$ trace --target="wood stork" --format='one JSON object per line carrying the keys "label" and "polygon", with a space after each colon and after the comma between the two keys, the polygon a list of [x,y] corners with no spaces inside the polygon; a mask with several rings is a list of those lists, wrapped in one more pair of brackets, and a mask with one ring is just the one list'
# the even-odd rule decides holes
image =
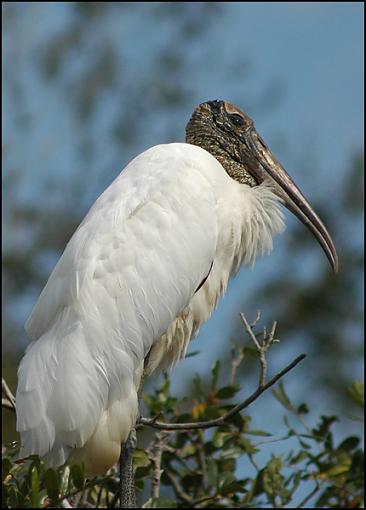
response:
{"label": "wood stork", "polygon": [[329,233],[300,191],[258,135],[250,118],[229,102],[216,100],[200,104],[194,111],[186,129],[186,142],[154,146],[133,159],[96,201],[68,243],[25,325],[26,331],[32,341],[19,365],[17,396],[17,428],[21,437],[21,457],[39,453],[50,466],[60,466],[68,460],[84,463],[88,474],[103,473],[117,462],[121,448],[138,418],[138,391],[143,377],[157,370],[171,368],[185,355],[189,341],[209,317],[227,286],[229,278],[244,264],[253,264],[257,256],[271,250],[273,236],[284,229],[281,203],[298,217],[315,235],[336,272],[338,265],[337,254]]}

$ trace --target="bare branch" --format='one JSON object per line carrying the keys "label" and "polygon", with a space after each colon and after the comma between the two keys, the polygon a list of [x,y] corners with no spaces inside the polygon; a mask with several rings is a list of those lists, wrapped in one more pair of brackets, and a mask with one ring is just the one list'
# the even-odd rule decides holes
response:
{"label": "bare branch", "polygon": [[296,507],[297,508],[303,508],[310,500],[320,489],[321,488],[321,484],[319,482],[316,477],[314,477],[315,487]]}
{"label": "bare branch", "polygon": [[245,326],[247,332],[250,337],[255,345],[259,353],[261,349],[261,346],[258,341],[252,330],[252,326],[250,325],[249,324],[246,318],[243,313],[240,313],[240,316]]}
{"label": "bare branch", "polygon": [[204,432],[203,430],[199,430],[200,442],[199,440],[198,446],[199,460],[200,460],[202,475],[202,480],[204,484],[208,484],[208,472],[206,455],[204,449],[205,442],[204,439]]}
{"label": "bare branch", "polygon": [[267,373],[267,366],[266,353],[271,345],[275,342],[274,336],[277,324],[275,320],[270,333],[268,336],[265,326],[263,332],[263,339],[261,344],[256,337],[253,332],[253,328],[258,321],[261,313],[257,310],[257,316],[254,322],[250,325],[247,320],[243,313],[239,313],[244,324],[246,330],[256,347],[259,355],[259,359],[261,368],[260,375],[259,384],[261,388],[265,385]]}
{"label": "bare branch", "polygon": [[152,492],[151,494],[152,498],[159,498],[160,490],[160,483],[161,475],[163,471],[161,468],[162,455],[165,448],[165,442],[168,436],[163,432],[158,432],[155,437],[156,437],[152,450],[151,459],[154,465],[154,469],[152,483]]}
{"label": "bare branch", "polygon": [[260,319],[261,315],[261,311],[259,310],[257,310],[256,314],[256,318],[250,325],[251,328],[253,329],[256,325]]}
{"label": "bare branch", "polygon": [[12,403],[8,399],[2,398],[2,407],[11,411],[15,412],[15,409]]}
{"label": "bare branch", "polygon": [[237,370],[244,358],[245,357],[243,348],[242,350],[241,348],[235,357],[233,355],[231,362],[231,370],[230,381],[230,385],[234,385],[235,381]]}
{"label": "bare branch", "polygon": [[219,498],[221,496],[218,494],[216,494],[212,496],[205,496],[198,499],[194,501],[193,500],[192,507],[196,507],[198,505],[210,500],[215,500]]}
{"label": "bare branch", "polygon": [[301,354],[288,365],[278,373],[267,383],[263,386],[259,386],[249,397],[240,404],[237,405],[232,409],[221,417],[207,421],[180,423],[167,423],[156,421],[148,418],[140,417],[139,422],[145,425],[162,430],[170,431],[183,430],[204,429],[222,425],[233,416],[235,415],[247,407],[258,398],[261,394],[272,386],[287,373],[303,360],[306,356],[305,354]]}
{"label": "bare branch", "polygon": [[175,475],[169,470],[165,470],[165,473],[171,482],[174,489],[177,495],[184,501],[190,505],[192,504],[192,498],[184,491]]}
{"label": "bare branch", "polygon": [[[15,405],[15,398],[13,394],[7,384],[4,378],[2,376],[2,391],[6,398],[10,403],[13,408],[14,412],[16,408]],[[3,400],[2,398],[2,403],[4,406]]]}

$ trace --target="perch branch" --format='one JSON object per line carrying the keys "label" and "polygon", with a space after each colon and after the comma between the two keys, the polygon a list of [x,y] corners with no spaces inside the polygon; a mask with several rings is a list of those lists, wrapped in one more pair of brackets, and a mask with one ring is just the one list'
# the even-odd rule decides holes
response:
{"label": "perch branch", "polygon": [[260,386],[244,401],[233,408],[222,416],[218,418],[207,421],[180,423],[166,423],[143,417],[140,418],[138,423],[162,430],[172,431],[179,430],[183,430],[204,429],[222,425],[233,416],[235,415],[247,407],[253,402],[265,391],[275,384],[280,379],[302,361],[306,356],[305,354],[301,354],[288,365],[274,376],[269,382],[262,386]]}

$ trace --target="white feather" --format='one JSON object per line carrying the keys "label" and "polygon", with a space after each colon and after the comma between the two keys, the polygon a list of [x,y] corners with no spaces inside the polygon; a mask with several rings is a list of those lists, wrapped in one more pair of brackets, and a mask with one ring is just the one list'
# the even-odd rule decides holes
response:
{"label": "white feather", "polygon": [[[272,236],[284,228],[278,200],[266,183],[253,189],[230,178],[217,160],[206,151],[193,145],[177,143],[153,147],[134,159],[96,201],[69,242],[40,296],[25,326],[32,342],[20,364],[17,394],[17,428],[21,433],[23,455],[38,453],[54,466],[64,463],[71,453],[73,460],[84,462],[89,474],[102,473],[118,460],[121,442],[125,441],[136,420],[138,412],[137,392],[142,375],[144,359],[149,352],[148,374],[158,368],[171,368],[185,353],[190,339],[209,316],[226,288],[230,275],[237,271],[242,262],[253,263],[256,256],[272,249]],[[196,290],[209,272],[209,277],[197,293]]]}

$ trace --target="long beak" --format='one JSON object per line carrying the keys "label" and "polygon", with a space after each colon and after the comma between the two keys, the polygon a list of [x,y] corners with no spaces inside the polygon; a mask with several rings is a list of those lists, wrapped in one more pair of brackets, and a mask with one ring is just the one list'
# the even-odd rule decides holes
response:
{"label": "long beak", "polygon": [[339,267],[337,252],[333,241],[325,226],[310,205],[299,189],[281,165],[275,158],[253,127],[250,130],[246,139],[257,160],[261,165],[255,169],[262,174],[256,176],[261,181],[268,177],[266,173],[275,181],[276,185],[275,190],[278,195],[284,202],[285,206],[305,224],[314,235],[322,247],[329,260],[334,271],[337,272]]}

